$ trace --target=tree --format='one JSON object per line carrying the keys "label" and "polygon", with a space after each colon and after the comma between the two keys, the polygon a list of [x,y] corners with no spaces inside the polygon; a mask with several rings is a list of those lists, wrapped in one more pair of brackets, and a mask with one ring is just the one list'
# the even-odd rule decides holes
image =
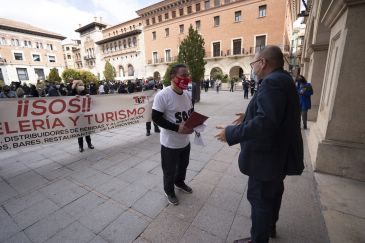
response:
{"label": "tree", "polygon": [[190,25],[189,30],[188,36],[181,42],[179,47],[178,62],[186,64],[188,66],[192,79],[192,81],[196,83],[197,90],[195,99],[197,103],[200,99],[200,81],[204,78],[205,66],[206,63],[204,59],[205,54],[205,50],[204,48],[205,42],[202,36],[197,31],[193,29],[192,25]]}
{"label": "tree", "polygon": [[169,64],[163,77],[163,83],[165,87],[169,86],[171,85],[170,74],[173,64],[174,65],[178,63],[174,62]]}
{"label": "tree", "polygon": [[92,82],[96,82],[97,81],[97,77],[92,73],[90,71],[86,71],[82,70],[80,72],[80,79],[85,83],[83,84],[87,85]]}
{"label": "tree", "polygon": [[49,74],[48,77],[48,81],[51,82],[58,82],[62,81],[61,77],[59,76],[58,71],[56,68],[52,68],[54,69],[51,69]]}
{"label": "tree", "polygon": [[76,80],[80,79],[80,72],[78,70],[72,69],[65,69],[62,73],[61,75],[63,80],[65,81],[63,82],[68,82],[70,80]]}
{"label": "tree", "polygon": [[113,67],[109,61],[106,61],[104,71],[103,73],[106,80],[109,81],[114,81],[114,80],[116,76],[116,71],[114,67]]}

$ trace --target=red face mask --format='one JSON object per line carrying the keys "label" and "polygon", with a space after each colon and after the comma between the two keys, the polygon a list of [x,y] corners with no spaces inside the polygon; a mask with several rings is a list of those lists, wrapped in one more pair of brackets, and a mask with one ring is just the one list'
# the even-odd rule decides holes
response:
{"label": "red face mask", "polygon": [[174,82],[177,86],[178,87],[183,90],[186,90],[188,87],[188,85],[191,81],[191,79],[187,77],[184,77],[176,76],[173,81],[174,81]]}

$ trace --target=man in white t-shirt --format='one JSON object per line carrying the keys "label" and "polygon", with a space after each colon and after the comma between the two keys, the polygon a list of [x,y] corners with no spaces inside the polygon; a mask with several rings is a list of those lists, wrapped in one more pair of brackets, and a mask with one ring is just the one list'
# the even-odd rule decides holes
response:
{"label": "man in white t-shirt", "polygon": [[171,68],[170,75],[171,85],[158,93],[154,99],[152,110],[152,119],[161,129],[160,137],[161,149],[161,158],[163,174],[164,190],[170,204],[176,205],[179,203],[175,193],[174,186],[179,189],[187,193],[192,193],[192,189],[185,184],[186,171],[189,163],[190,149],[190,143],[189,134],[193,133],[192,129],[187,128],[184,124],[193,111],[192,101],[187,91],[188,85],[191,81],[187,66],[183,64],[176,64]]}

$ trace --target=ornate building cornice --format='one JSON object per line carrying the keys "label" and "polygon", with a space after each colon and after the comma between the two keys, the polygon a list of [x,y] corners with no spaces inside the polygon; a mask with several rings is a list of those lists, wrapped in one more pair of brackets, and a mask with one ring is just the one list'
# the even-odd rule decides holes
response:
{"label": "ornate building cornice", "polygon": [[338,0],[334,1],[331,1],[331,2],[328,8],[321,21],[328,27],[332,27],[336,22],[338,19],[349,6],[352,6],[361,4],[365,4],[365,0]]}

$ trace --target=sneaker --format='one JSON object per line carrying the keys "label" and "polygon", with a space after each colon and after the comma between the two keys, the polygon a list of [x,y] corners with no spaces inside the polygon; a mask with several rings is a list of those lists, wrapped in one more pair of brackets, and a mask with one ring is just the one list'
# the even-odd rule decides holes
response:
{"label": "sneaker", "polygon": [[150,136],[151,135],[150,131],[147,131],[146,134],[146,136]]}
{"label": "sneaker", "polygon": [[177,199],[176,195],[170,195],[166,194],[166,191],[165,194],[169,203],[176,206],[177,205],[179,204],[178,197]]}
{"label": "sneaker", "polygon": [[247,238],[239,239],[232,242],[235,243],[252,243],[251,238],[249,237]]}
{"label": "sneaker", "polygon": [[176,185],[175,183],[175,186],[176,188],[182,190],[183,192],[191,194],[193,192],[192,188],[188,186],[184,183],[183,183]]}

